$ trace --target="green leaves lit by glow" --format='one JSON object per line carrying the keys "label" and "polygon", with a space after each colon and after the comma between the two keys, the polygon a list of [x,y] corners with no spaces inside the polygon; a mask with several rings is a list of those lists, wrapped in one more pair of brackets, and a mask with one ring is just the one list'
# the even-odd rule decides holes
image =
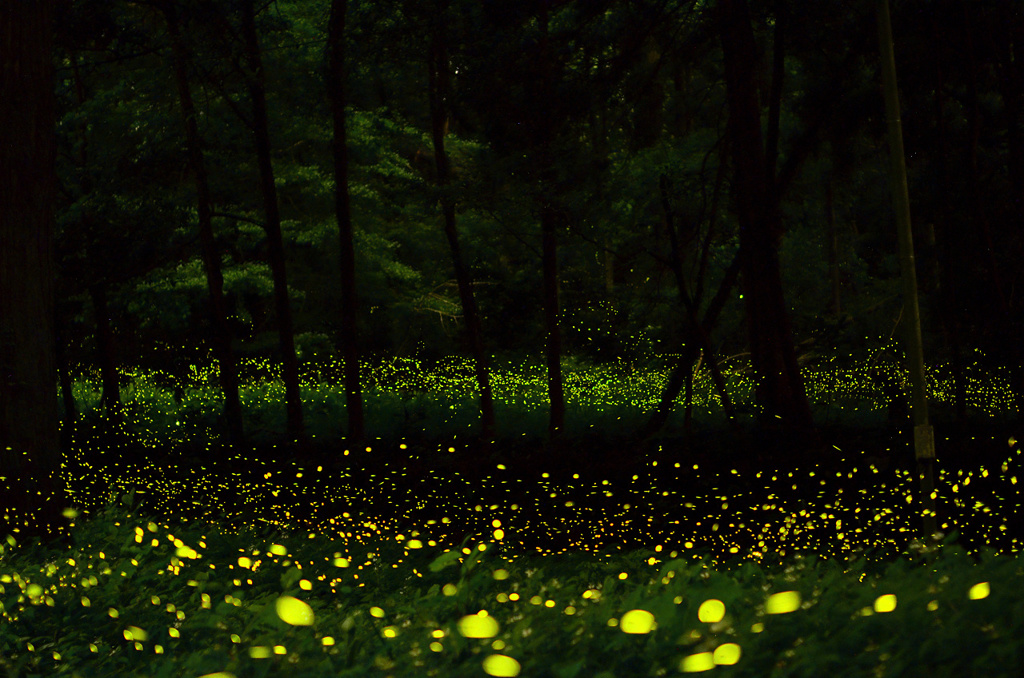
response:
{"label": "green leaves lit by glow", "polygon": [[885,594],[877,598],[874,603],[874,611],[877,613],[884,613],[894,611],[897,605],[897,597],[893,594]]}
{"label": "green leaves lit by glow", "polygon": [[741,649],[739,645],[734,643],[726,643],[716,648],[713,654],[714,663],[717,665],[735,665],[739,660],[741,656]]}
{"label": "green leaves lit by glow", "polygon": [[306,603],[293,597],[287,596],[281,596],[276,602],[276,610],[279,617],[285,622],[294,626],[311,626],[314,622],[314,614],[312,608]]}
{"label": "green leaves lit by glow", "polygon": [[973,585],[968,592],[968,598],[971,600],[977,600],[987,598],[990,593],[990,584],[987,582],[980,582],[980,583]]}
{"label": "green leaves lit by glow", "polygon": [[795,591],[789,591],[773,594],[767,600],[765,606],[765,611],[769,614],[781,614],[793,612],[799,608],[801,603],[801,598],[799,593]]}
{"label": "green leaves lit by glow", "polygon": [[227,672],[215,672],[217,673],[206,674],[198,678],[236,678],[234,674]]}
{"label": "green leaves lit by glow", "polygon": [[134,626],[128,626],[123,633],[126,640],[133,641],[146,641],[148,638],[148,634],[144,629]]}
{"label": "green leaves lit by glow", "polygon": [[708,671],[715,668],[715,660],[712,652],[703,652],[697,654],[686,656],[680,663],[679,670],[686,673]]}
{"label": "green leaves lit by glow", "polygon": [[699,608],[698,613],[698,619],[704,623],[716,623],[722,620],[725,614],[725,606],[722,601],[715,599],[710,599],[703,602]]}
{"label": "green leaves lit by glow", "polygon": [[709,671],[717,666],[733,665],[737,664],[741,656],[741,649],[739,645],[734,643],[725,643],[717,648],[712,652],[703,652],[685,657],[679,664],[679,671],[689,673]]}
{"label": "green leaves lit by glow", "polygon": [[78,517],[79,514],[78,511],[72,508],[65,508],[62,512],[62,516],[70,520],[73,520]]}
{"label": "green leaves lit by glow", "polygon": [[482,665],[484,672],[491,676],[500,677],[513,677],[518,676],[521,667],[518,661],[511,657],[503,655],[490,655],[484,660]]}
{"label": "green leaves lit by glow", "polygon": [[428,565],[431,572],[438,572],[449,566],[454,564],[459,561],[462,555],[458,550],[449,550],[436,558]]}
{"label": "green leaves lit by glow", "polygon": [[[498,623],[494,618],[484,615],[479,614],[463,616],[458,622],[458,627],[460,634],[467,638],[489,638],[493,637],[498,633],[499,627]],[[493,675],[517,675],[515,674],[490,674]]]}
{"label": "green leaves lit by glow", "polygon": [[265,646],[254,646],[249,649],[249,654],[251,658],[258,659],[264,659],[270,657],[272,653],[271,649]]}
{"label": "green leaves lit by glow", "polygon": [[645,634],[650,632],[654,627],[654,616],[650,612],[638,609],[634,609],[629,611],[622,615],[620,622],[620,627],[623,632],[630,634]]}
{"label": "green leaves lit by glow", "polygon": [[195,559],[198,557],[198,553],[192,548],[187,546],[181,546],[175,549],[175,554],[180,558]]}

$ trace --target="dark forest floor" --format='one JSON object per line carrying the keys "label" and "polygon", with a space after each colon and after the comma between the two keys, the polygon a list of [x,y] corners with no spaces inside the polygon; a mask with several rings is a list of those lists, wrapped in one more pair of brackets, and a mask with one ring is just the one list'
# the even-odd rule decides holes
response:
{"label": "dark forest floor", "polygon": [[[325,517],[350,513],[385,521],[395,530],[424,530],[449,543],[486,530],[493,517],[517,528],[519,546],[550,551],[580,546],[597,522],[619,525],[598,542],[634,547],[665,541],[701,540],[724,555],[731,547],[765,552],[764,536],[781,531],[791,543],[818,550],[846,533],[871,534],[866,542],[894,557],[921,531],[906,496],[918,494],[910,426],[889,425],[874,427],[827,427],[805,436],[760,431],[753,427],[702,430],[690,435],[666,435],[639,443],[619,431],[601,431],[551,442],[527,436],[494,442],[433,440],[375,442],[366,449],[349,449],[340,441],[315,446],[300,454],[285,446],[259,446],[241,451],[225,447],[140,448],[122,440],[92,438],[75,447],[84,450],[75,471],[77,497],[110,495],[112,486],[144,488],[148,495],[142,508],[171,518],[223,519],[245,522],[255,517],[289,528],[317,529]],[[1015,473],[1024,481],[1017,423],[989,421],[959,425],[939,421],[935,426],[938,517],[971,551],[983,546],[1011,552],[1024,542],[1024,525]],[[817,525],[817,533],[792,526],[810,515],[839,517],[848,527]],[[159,498],[168,481],[177,483],[173,502]]]}

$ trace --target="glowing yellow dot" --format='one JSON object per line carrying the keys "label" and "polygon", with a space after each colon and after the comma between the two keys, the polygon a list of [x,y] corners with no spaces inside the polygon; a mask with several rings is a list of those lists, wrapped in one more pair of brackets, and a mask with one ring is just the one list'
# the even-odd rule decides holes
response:
{"label": "glowing yellow dot", "polygon": [[654,615],[645,610],[636,609],[629,611],[622,615],[620,622],[620,626],[623,632],[631,634],[645,634],[650,632],[654,626]]}
{"label": "glowing yellow dot", "polygon": [[884,613],[891,612],[897,607],[897,597],[893,594],[885,594],[877,598],[874,603],[874,611],[878,613]]}
{"label": "glowing yellow dot", "polygon": [[499,626],[496,620],[489,616],[483,616],[478,614],[464,616],[458,622],[458,627],[460,634],[467,638],[490,638],[498,634]]}
{"label": "glowing yellow dot", "polygon": [[968,598],[971,600],[976,600],[983,599],[989,596],[990,592],[990,586],[988,582],[980,582],[971,587],[968,593]]}
{"label": "glowing yellow dot", "polygon": [[679,670],[686,673],[693,672],[702,672],[712,670],[715,666],[715,660],[712,652],[702,652],[684,657],[679,666]]}
{"label": "glowing yellow dot", "polygon": [[312,609],[308,604],[303,601],[290,596],[282,596],[276,600],[276,610],[279,617],[288,624],[295,626],[308,626],[313,624],[314,620],[314,614]]}
{"label": "glowing yellow dot", "polygon": [[490,655],[484,660],[482,665],[484,672],[491,676],[498,678],[511,678],[517,676],[521,669],[519,662],[513,658],[503,655]]}
{"label": "glowing yellow dot", "polygon": [[699,608],[698,613],[698,618],[701,622],[708,623],[716,623],[722,620],[725,614],[725,606],[722,601],[715,599],[710,599],[703,602]]}
{"label": "glowing yellow dot", "polygon": [[734,665],[738,663],[741,655],[741,649],[739,645],[734,643],[725,643],[714,650],[713,657],[715,665]]}
{"label": "glowing yellow dot", "polygon": [[789,613],[798,609],[801,603],[801,598],[799,593],[795,591],[788,591],[774,594],[768,598],[765,605],[765,609],[768,614],[780,614]]}

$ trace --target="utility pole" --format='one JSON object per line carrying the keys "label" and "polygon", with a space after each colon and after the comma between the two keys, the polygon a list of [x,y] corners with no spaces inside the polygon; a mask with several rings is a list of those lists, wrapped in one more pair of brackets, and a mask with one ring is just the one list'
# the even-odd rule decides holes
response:
{"label": "utility pole", "polygon": [[916,465],[920,486],[924,537],[926,542],[933,540],[936,529],[934,478],[935,451],[933,430],[929,420],[927,397],[926,393],[921,329],[916,276],[899,102],[888,0],[876,0],[876,6],[883,86],[888,130],[891,190],[898,234],[903,286],[903,300],[907,323],[904,336],[912,391],[912,409]]}

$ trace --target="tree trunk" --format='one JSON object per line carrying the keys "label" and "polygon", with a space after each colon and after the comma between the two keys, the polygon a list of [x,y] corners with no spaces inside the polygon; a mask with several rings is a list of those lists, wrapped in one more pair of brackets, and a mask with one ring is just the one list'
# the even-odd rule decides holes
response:
{"label": "tree trunk", "polygon": [[332,150],[335,176],[335,208],[339,231],[341,280],[341,328],[344,362],[344,375],[348,421],[348,435],[351,441],[361,442],[365,436],[365,427],[359,373],[359,355],[356,332],[357,302],[355,291],[355,260],[348,180],[348,162],[345,109],[346,104],[345,53],[346,0],[332,0],[328,25],[327,49],[328,65],[327,89],[332,114],[333,130]]}
{"label": "tree trunk", "polygon": [[102,391],[100,407],[108,433],[113,433],[123,424],[122,418],[116,355],[106,294],[105,283],[100,282],[90,287],[90,297],[92,301],[96,331],[97,355],[101,377]]}
{"label": "tree trunk", "polygon": [[60,431],[61,448],[65,456],[71,453],[71,442],[73,438],[77,417],[77,410],[73,392],[73,387],[64,339],[60,314],[55,313],[55,358],[63,410],[63,420]]}
{"label": "tree trunk", "polygon": [[925,380],[922,342],[909,199],[907,188],[899,103],[888,0],[876,0],[876,12],[880,50],[880,63],[886,111],[888,139],[890,155],[890,175],[893,205],[898,232],[903,286],[903,303],[907,313],[906,340],[908,362],[913,398],[914,441],[917,472],[920,484],[919,509],[923,524],[923,537],[931,542],[936,533],[936,519],[933,470],[935,458],[934,435],[929,419]]}
{"label": "tree trunk", "polygon": [[838,229],[835,221],[833,181],[831,175],[826,179],[825,194],[825,216],[828,245],[828,263],[831,294],[829,313],[837,318],[841,312],[841,280],[839,262],[838,239]]}
{"label": "tree trunk", "polygon": [[772,186],[774,182],[768,177],[765,152],[762,141],[758,94],[755,80],[756,48],[750,17],[745,0],[721,0],[719,7],[729,119],[728,125],[735,169],[734,192],[740,231],[740,252],[748,329],[753,367],[757,376],[756,396],[762,426],[799,431],[811,429],[813,421],[794,349],[782,285],[779,256],[782,229],[781,216]]}
{"label": "tree trunk", "polygon": [[[661,174],[659,182],[659,187],[664,223],[670,243],[670,265],[676,281],[678,294],[686,321],[689,335],[685,342],[692,347],[688,351],[688,359],[679,365],[692,377],[692,365],[698,354],[702,351],[711,369],[715,385],[719,391],[727,418],[731,422],[735,422],[735,414],[721,374],[718,372],[713,350],[708,332],[698,318],[698,306],[699,300],[691,299],[683,268],[684,260],[683,248],[671,205],[667,175]],[[696,230],[691,228],[685,246],[691,241]]]}
{"label": "tree trunk", "polygon": [[954,209],[949,197],[953,191],[948,164],[949,148],[944,112],[945,102],[943,87],[946,79],[941,67],[941,60],[934,60],[933,65],[935,69],[933,95],[938,143],[937,161],[941,202],[937,217],[938,233],[936,252],[937,274],[934,293],[939,305],[938,317],[942,325],[944,338],[950,355],[951,376],[953,381],[955,420],[962,431],[967,419],[967,398],[960,332],[960,313],[957,297],[957,288],[959,284],[958,265],[959,260],[953,240],[954,231],[949,219]]}
{"label": "tree trunk", "polygon": [[[698,352],[692,341],[684,345],[684,353],[681,359],[673,369],[656,409],[640,432],[640,440],[647,439],[662,429],[667,422],[675,400],[687,377],[687,371],[692,376],[693,364]],[[706,310],[701,326],[705,336],[710,336],[738,278],[740,268],[738,256],[727,270],[714,297]],[[715,360],[709,358],[713,354],[709,352],[705,358],[716,388],[722,400],[726,415],[730,420],[734,420],[735,416],[725,386],[725,381]]]}
{"label": "tree trunk", "polygon": [[687,384],[687,406],[691,398],[690,387],[695,361],[698,354],[695,343],[691,341],[684,344],[682,355],[670,373],[666,385],[663,390],[658,404],[640,432],[639,439],[646,440],[660,431],[666,424],[673,409],[675,400],[683,386]]}
{"label": "tree trunk", "polygon": [[[1011,20],[1005,22],[1007,32],[999,65],[996,70],[999,89],[1003,99],[1006,131],[1008,172],[1011,189],[1012,217],[1018,225],[1018,230],[1024,218],[1024,59],[1020,58],[1024,50],[1024,26],[1019,19],[1015,21]],[[1024,418],[1024,369],[1018,356],[1011,369],[1011,388],[1016,395],[1018,418]],[[1021,327],[1020,314],[1015,308],[1010,315],[1012,336],[1019,336]],[[1014,254],[1019,261],[1022,254],[1019,244],[1015,247]],[[1014,351],[1019,355],[1019,344],[1014,342]]]}
{"label": "tree trunk", "polygon": [[481,424],[481,436],[484,441],[494,440],[496,424],[487,357],[484,351],[479,318],[469,270],[462,258],[456,221],[454,198],[449,192],[451,170],[444,143],[448,120],[447,102],[451,95],[445,25],[446,20],[447,2],[437,8],[437,19],[428,59],[429,93],[433,147],[438,185],[441,191],[440,198],[445,224],[445,232],[449,245],[465,321],[466,331],[475,364],[475,371],[480,394]]}
{"label": "tree trunk", "polygon": [[558,439],[564,431],[566,410],[561,365],[561,342],[559,320],[558,272],[557,259],[557,235],[556,231],[558,216],[551,207],[545,206],[541,211],[542,231],[543,303],[546,334],[546,356],[550,410],[548,433],[552,440]]}
{"label": "tree trunk", "polygon": [[242,5],[242,29],[249,71],[247,82],[253,109],[253,132],[260,177],[260,187],[264,205],[267,240],[268,263],[273,277],[275,308],[278,325],[279,345],[282,357],[286,401],[287,431],[289,443],[297,443],[303,450],[309,446],[304,426],[297,357],[295,350],[293,323],[289,300],[279,206],[273,170],[265,89],[265,79],[255,21],[254,0],[246,0]]}
{"label": "tree trunk", "polygon": [[218,361],[220,382],[225,398],[225,414],[230,442],[238,447],[244,445],[245,439],[236,363],[231,344],[231,332],[227,319],[219,252],[215,240],[212,225],[212,208],[208,181],[195,109],[188,80],[188,56],[181,34],[181,27],[173,4],[168,3],[161,6],[167,22],[172,49],[174,73],[185,127],[189,166],[193,174],[197,193],[197,208],[202,256],[209,294],[213,354]]}
{"label": "tree trunk", "polygon": [[67,520],[62,517],[64,490],[59,472],[61,463],[54,344],[54,266],[53,262],[56,128],[52,55],[54,3],[50,0],[0,3],[0,110],[0,468],[5,479],[0,484],[0,534],[14,533],[20,540],[33,535],[51,538],[66,535]]}
{"label": "tree trunk", "polygon": [[604,245],[603,259],[604,284],[606,296],[611,300],[615,291],[615,260],[614,255],[607,243]]}
{"label": "tree trunk", "polygon": [[[969,131],[968,158],[966,177],[971,210],[971,228],[982,232],[989,261],[989,272],[1001,312],[1005,318],[1015,319],[1018,315],[1011,306],[1012,289],[1008,295],[1002,279],[1001,265],[996,255],[996,248],[979,177],[979,140],[981,128],[981,115],[978,88],[978,71],[973,43],[973,32],[971,28],[972,11],[969,4],[961,1],[959,5],[963,16],[962,26],[964,33],[965,51],[964,55],[967,67],[967,115]],[[1024,368],[1019,340],[1009,341],[1009,361],[1012,381],[1011,389],[1015,396],[1018,418],[1024,417]],[[1019,132],[1015,134],[1011,127],[1007,139],[1010,153],[1008,157],[1012,162],[1014,137],[1020,138]],[[1013,109],[1015,96],[1011,96],[1009,101],[1004,100],[1004,106],[1009,110]],[[1021,59],[1018,53],[1014,59]],[[1015,178],[1011,173],[1011,181]]]}
{"label": "tree trunk", "polygon": [[555,73],[549,46],[548,27],[551,0],[544,0],[539,4],[537,20],[539,29],[538,60],[536,81],[533,87],[534,104],[537,108],[526,120],[529,133],[529,143],[541,191],[536,200],[541,222],[542,254],[543,304],[545,332],[545,354],[548,376],[548,388],[550,405],[548,433],[551,441],[558,441],[564,432],[566,411],[561,363],[561,350],[557,229],[562,217],[554,202],[554,187],[551,155],[555,132],[555,122],[545,109],[551,104]]}

